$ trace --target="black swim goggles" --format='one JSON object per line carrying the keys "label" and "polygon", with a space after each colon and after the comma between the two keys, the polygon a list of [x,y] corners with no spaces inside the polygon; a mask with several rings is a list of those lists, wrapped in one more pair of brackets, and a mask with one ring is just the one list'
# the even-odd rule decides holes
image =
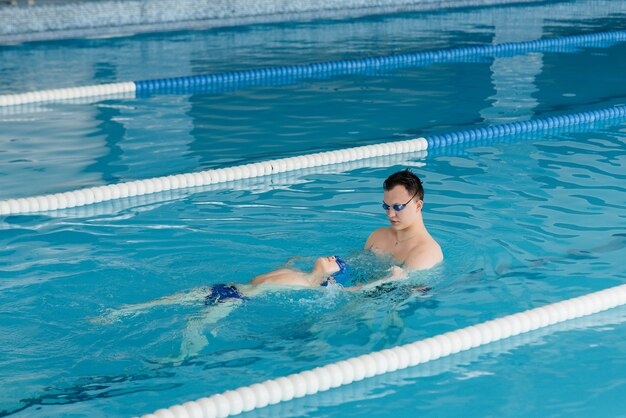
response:
{"label": "black swim goggles", "polygon": [[398,212],[403,210],[414,198],[417,194],[417,191],[406,203],[402,204],[396,204],[390,205],[386,204],[383,200],[382,206],[385,211],[387,211],[391,208],[393,208],[395,212]]}

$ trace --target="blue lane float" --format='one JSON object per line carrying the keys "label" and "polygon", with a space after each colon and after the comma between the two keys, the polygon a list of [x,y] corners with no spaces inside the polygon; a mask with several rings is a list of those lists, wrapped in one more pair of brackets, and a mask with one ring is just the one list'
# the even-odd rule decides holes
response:
{"label": "blue lane float", "polygon": [[425,137],[428,144],[428,148],[442,147],[470,142],[494,139],[500,137],[555,129],[613,119],[620,118],[626,116],[626,106],[617,106],[608,108],[585,112],[563,115],[551,116],[543,119],[515,122],[479,128],[469,129],[441,135],[436,135]]}
{"label": "blue lane float", "polygon": [[0,107],[95,97],[121,98],[144,97],[149,95],[170,93],[181,94],[196,92],[220,92],[261,85],[290,84],[302,79],[321,78],[343,75],[366,74],[376,74],[382,71],[410,67],[426,66],[438,63],[461,62],[473,61],[495,57],[513,56],[534,52],[569,52],[578,47],[606,47],[616,43],[626,41],[626,31],[613,31],[548,39],[492,45],[483,45],[378,57],[266,68],[180,77],[125,82],[4,95],[0,95]]}
{"label": "blue lane float", "polygon": [[113,200],[167,191],[215,184],[310,168],[398,154],[421,152],[430,149],[491,140],[507,136],[557,129],[577,125],[592,124],[597,121],[608,121],[626,118],[626,106],[622,105],[608,108],[565,115],[552,116],[541,119],[515,122],[459,131],[451,133],[407,140],[344,149],[272,160],[198,172],[174,175],[81,189],[60,193],[0,201],[0,216],[24,213],[33,213],[77,207]]}
{"label": "blue lane float", "polygon": [[289,83],[300,79],[328,77],[342,75],[364,74],[409,67],[427,66],[437,63],[457,62],[489,57],[512,56],[539,51],[570,52],[572,47],[585,46],[605,46],[626,40],[626,31],[608,32],[529,41],[467,47],[369,58],[267,68],[184,77],[139,81],[135,82],[137,96],[168,92],[187,92],[206,89],[225,90],[232,86],[242,87],[270,82],[274,80],[280,83]]}

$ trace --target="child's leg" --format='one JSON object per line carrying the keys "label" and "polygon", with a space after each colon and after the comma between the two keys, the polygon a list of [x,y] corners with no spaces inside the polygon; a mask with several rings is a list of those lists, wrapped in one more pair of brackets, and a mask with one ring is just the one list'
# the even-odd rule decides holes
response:
{"label": "child's leg", "polygon": [[203,300],[207,293],[210,293],[210,287],[201,287],[167,296],[143,303],[124,305],[117,309],[109,309],[106,314],[91,320],[91,322],[98,323],[111,323],[128,316],[133,316],[151,309],[158,306],[162,306],[178,304],[182,305],[185,304],[197,303]]}
{"label": "child's leg", "polygon": [[[180,355],[173,361],[180,362],[190,357],[196,356],[204,347],[208,345],[208,340],[205,334],[205,329],[230,315],[231,312],[240,306],[244,302],[240,299],[230,299],[214,305],[204,308],[201,315],[193,318],[187,322],[182,334],[183,338],[181,344]],[[209,331],[214,337],[216,334],[216,330],[214,326]]]}

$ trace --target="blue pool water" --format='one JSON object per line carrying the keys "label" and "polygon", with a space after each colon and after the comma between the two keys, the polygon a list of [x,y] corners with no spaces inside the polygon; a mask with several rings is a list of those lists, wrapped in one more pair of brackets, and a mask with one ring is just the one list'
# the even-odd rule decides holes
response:
{"label": "blue pool water", "polygon": [[[620,120],[578,128],[507,138],[492,144],[471,144],[167,193],[42,214],[3,217],[0,224],[0,416],[130,416],[389,347],[623,283],[626,275],[621,264],[626,247],[626,121]],[[306,80],[294,84],[256,87],[215,94],[166,95],[85,103],[58,103],[0,110],[0,200],[375,143],[626,104],[626,43],[389,71],[381,73]],[[372,56],[626,29],[626,2],[573,1],[423,14],[401,14],[352,20],[257,26],[209,31],[0,46],[0,94],[43,89]],[[433,416],[624,416],[626,308],[618,308],[402,371],[249,413],[245,416]],[[379,295],[348,294],[336,291],[282,291],[260,296],[201,330],[207,343],[180,361],[181,345],[204,314],[202,300],[160,307],[111,321],[111,312],[121,307],[222,282],[240,282],[289,262],[306,267],[319,255],[341,254],[375,277],[384,267],[360,251],[370,231],[387,223],[380,205],[382,179],[405,166],[413,168],[426,182],[425,220],[446,253],[444,265],[411,279],[433,287],[425,296],[410,284]]]}

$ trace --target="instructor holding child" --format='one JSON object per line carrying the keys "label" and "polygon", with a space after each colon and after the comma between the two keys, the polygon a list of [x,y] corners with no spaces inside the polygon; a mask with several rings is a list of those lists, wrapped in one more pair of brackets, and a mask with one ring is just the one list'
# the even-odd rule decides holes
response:
{"label": "instructor holding child", "polygon": [[391,174],[384,182],[383,186],[384,190],[382,206],[390,222],[390,226],[377,229],[371,233],[365,245],[365,249],[369,249],[378,254],[389,254],[399,263],[401,267],[394,267],[393,277],[404,276],[407,270],[417,270],[430,269],[443,260],[443,254],[439,245],[426,229],[422,215],[422,210],[424,202],[424,191],[421,180],[408,169]]}

